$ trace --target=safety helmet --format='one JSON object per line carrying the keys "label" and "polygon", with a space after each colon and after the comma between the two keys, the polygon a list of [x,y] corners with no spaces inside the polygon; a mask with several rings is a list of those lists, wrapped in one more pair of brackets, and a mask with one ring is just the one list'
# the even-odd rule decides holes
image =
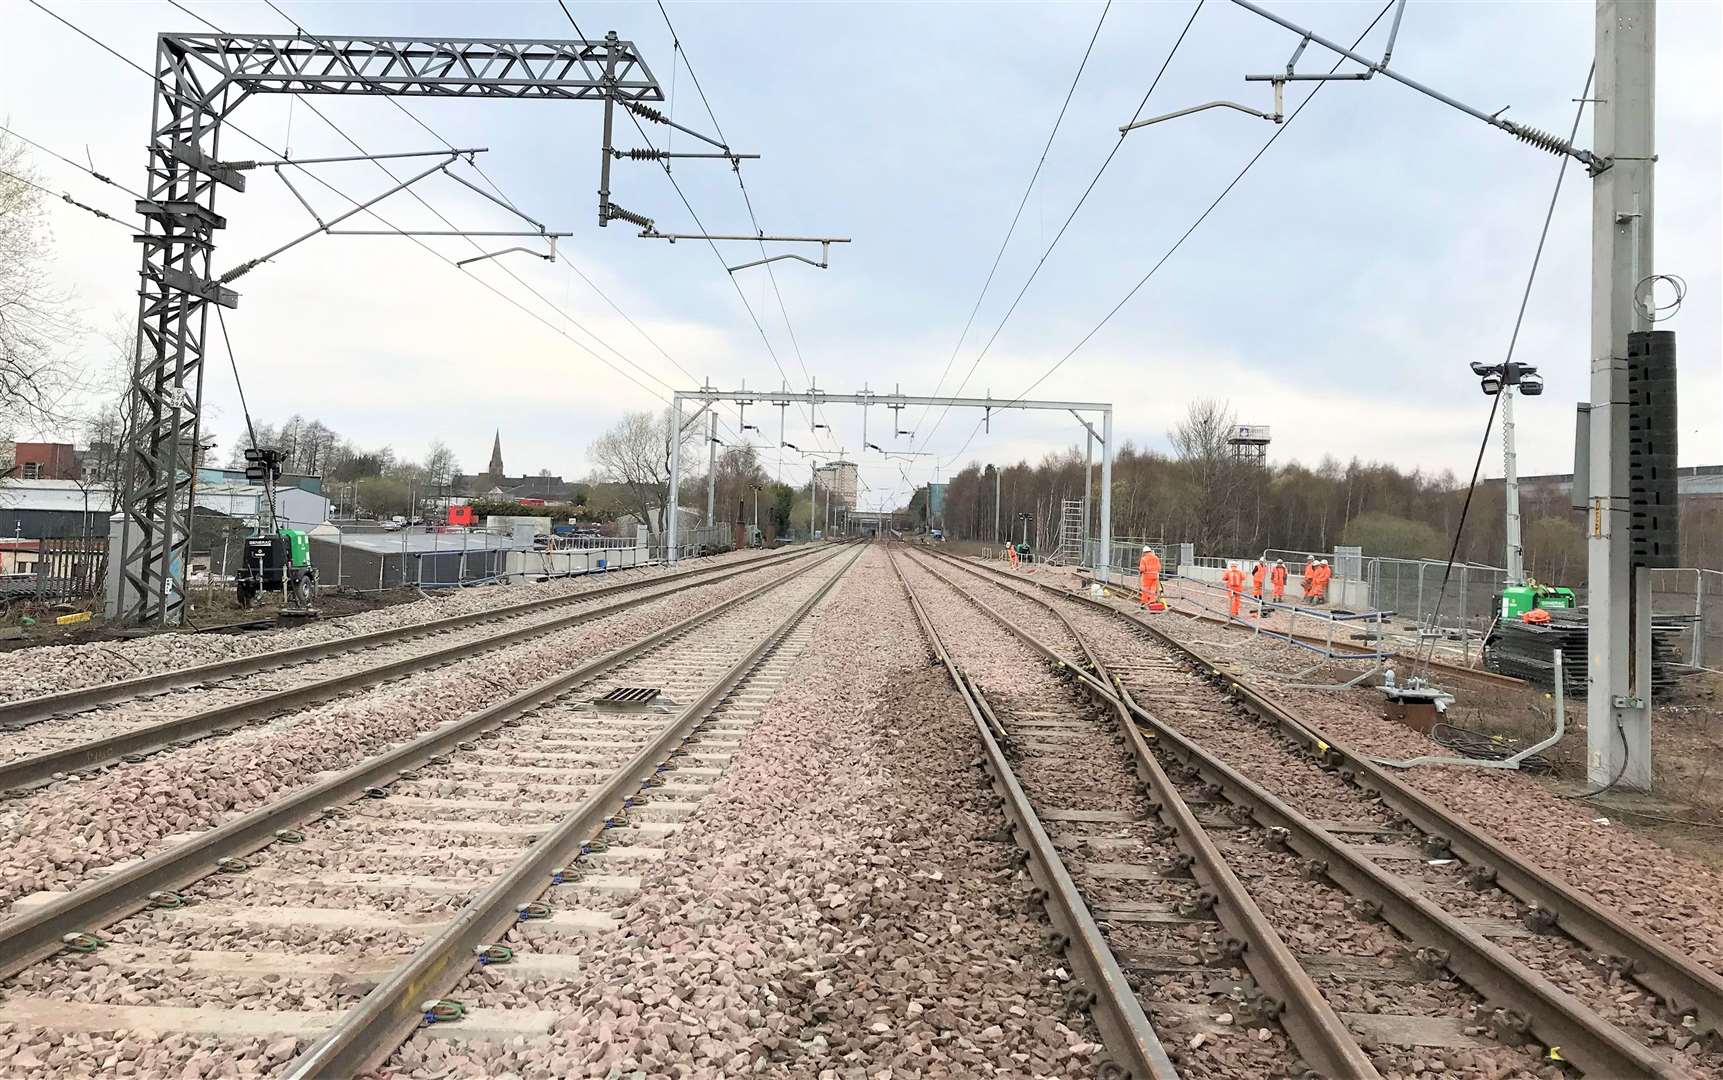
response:
{"label": "safety helmet", "polygon": [[1151,545],[1144,545],[1141,550],[1145,553],[1151,552]]}

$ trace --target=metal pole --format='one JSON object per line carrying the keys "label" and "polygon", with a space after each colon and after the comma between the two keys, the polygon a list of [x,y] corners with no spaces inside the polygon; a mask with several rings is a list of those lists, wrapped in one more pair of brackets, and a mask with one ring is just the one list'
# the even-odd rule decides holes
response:
{"label": "metal pole", "polygon": [[994,541],[995,545],[1001,544],[1001,511],[1002,507],[1001,492],[1001,481],[1002,471],[996,464],[994,468],[995,474],[995,506]]}
{"label": "metal pole", "polygon": [[816,526],[817,494],[817,477],[818,467],[815,465],[811,467],[810,480],[810,533],[809,540],[812,541]]}
{"label": "metal pole", "polygon": [[666,538],[666,550],[665,559],[668,564],[675,565],[678,558],[677,545],[678,535],[676,507],[679,501],[679,478],[681,459],[681,427],[682,395],[673,392],[667,427],[669,441],[669,470],[668,501],[665,510],[667,519],[663,526]]}
{"label": "metal pole", "polygon": [[1636,575],[1631,560],[1627,439],[1627,335],[1648,328],[1633,299],[1639,280],[1653,272],[1655,5],[1653,0],[1599,0],[1596,11],[1595,153],[1613,163],[1594,178],[1593,220],[1590,450],[1592,506],[1588,521],[1589,653],[1587,710],[1588,776],[1591,783],[1645,791],[1651,789],[1649,573]]}
{"label": "metal pole", "polygon": [[705,522],[708,527],[715,526],[716,484],[717,412],[715,404],[708,412],[708,448],[709,450],[706,517]]}
{"label": "metal pole", "polygon": [[1504,470],[1506,553],[1506,576],[1508,585],[1519,585],[1525,581],[1517,473],[1513,404],[1515,395],[1512,387],[1504,384],[1500,392],[1501,397]]}
{"label": "metal pole", "polygon": [[1113,411],[1110,405],[1103,411],[1101,497],[1101,522],[1098,576],[1103,583],[1110,581],[1112,561],[1112,469],[1116,442],[1113,430]]}
{"label": "metal pole", "polygon": [[1084,479],[1083,518],[1080,541],[1086,550],[1091,520],[1093,456],[1093,446],[1094,440],[1093,431],[1086,426],[1086,449]]}

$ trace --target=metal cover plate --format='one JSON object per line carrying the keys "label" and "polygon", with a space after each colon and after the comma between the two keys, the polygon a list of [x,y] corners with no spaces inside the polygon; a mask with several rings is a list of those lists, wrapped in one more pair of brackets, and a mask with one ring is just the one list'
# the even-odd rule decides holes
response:
{"label": "metal cover plate", "polygon": [[653,703],[661,694],[661,688],[637,687],[615,687],[594,700],[594,704],[602,708],[644,708]]}

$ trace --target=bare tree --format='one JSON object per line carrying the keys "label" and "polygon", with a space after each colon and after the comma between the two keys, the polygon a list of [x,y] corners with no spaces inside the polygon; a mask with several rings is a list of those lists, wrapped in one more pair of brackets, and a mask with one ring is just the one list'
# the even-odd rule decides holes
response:
{"label": "bare tree", "polygon": [[1240,538],[1240,515],[1245,469],[1233,457],[1229,439],[1236,422],[1227,403],[1211,400],[1196,400],[1188,405],[1186,418],[1168,435],[1178,458],[1184,464],[1194,541],[1208,549],[1231,551]]}
{"label": "bare tree", "polygon": [[48,277],[46,256],[51,238],[46,225],[40,192],[30,185],[35,181],[20,144],[0,133],[0,429],[47,426],[63,420],[60,405],[73,383],[67,362],[56,354],[56,347],[75,327],[64,296],[55,291]]}
{"label": "bare tree", "polygon": [[[669,413],[655,414],[643,411],[626,414],[617,424],[589,446],[588,455],[595,467],[595,480],[619,484],[626,493],[630,509],[653,529],[663,529],[664,523],[662,512],[667,502],[670,473]],[[701,436],[692,424],[683,434],[683,456],[685,461]]]}

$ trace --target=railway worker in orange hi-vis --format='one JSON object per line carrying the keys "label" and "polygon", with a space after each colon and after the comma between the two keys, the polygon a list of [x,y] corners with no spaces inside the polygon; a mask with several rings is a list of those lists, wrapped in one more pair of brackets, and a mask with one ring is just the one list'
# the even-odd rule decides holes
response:
{"label": "railway worker in orange hi-vis", "polygon": [[1159,578],[1162,567],[1161,561],[1149,545],[1144,545],[1139,561],[1138,568],[1141,585],[1140,606],[1146,607],[1156,600],[1159,590]]}
{"label": "railway worker in orange hi-vis", "polygon": [[1251,575],[1252,587],[1252,594],[1254,598],[1261,599],[1267,570],[1264,563],[1259,560],[1255,564]]}
{"label": "railway worker in orange hi-vis", "polygon": [[1229,563],[1227,569],[1222,576],[1222,581],[1230,595],[1230,615],[1235,618],[1239,615],[1241,597],[1245,580],[1245,574],[1237,565]]}
{"label": "railway worker in orange hi-vis", "polygon": [[1327,587],[1332,576],[1332,569],[1327,560],[1318,560],[1314,569],[1313,594],[1313,600],[1317,603],[1325,603]]}
{"label": "railway worker in orange hi-vis", "polygon": [[1308,556],[1303,569],[1301,579],[1303,598],[1306,603],[1311,602],[1314,596],[1315,568],[1315,561],[1313,556]]}
{"label": "railway worker in orange hi-vis", "polygon": [[1282,560],[1275,560],[1270,576],[1272,588],[1272,600],[1277,603],[1282,601],[1288,574],[1287,570]]}

